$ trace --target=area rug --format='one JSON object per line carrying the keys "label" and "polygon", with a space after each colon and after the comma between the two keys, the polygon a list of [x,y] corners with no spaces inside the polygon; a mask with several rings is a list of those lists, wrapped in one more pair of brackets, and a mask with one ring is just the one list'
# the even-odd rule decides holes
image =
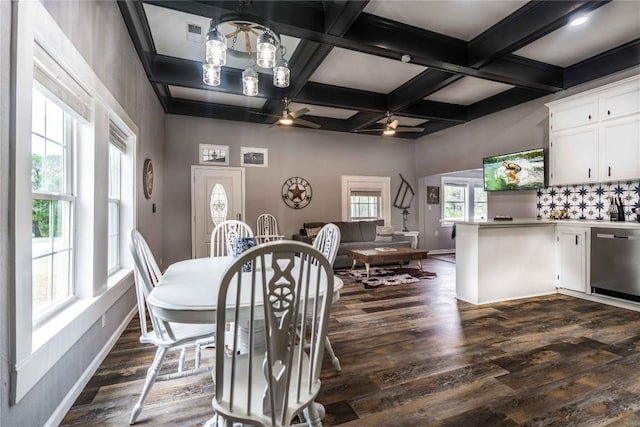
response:
{"label": "area rug", "polygon": [[356,270],[349,270],[337,271],[335,274],[341,278],[346,283],[355,283],[363,285],[365,288],[370,289],[382,286],[388,286],[413,283],[419,282],[422,279],[432,279],[437,277],[436,273],[422,271],[416,268],[386,268],[374,267],[370,269],[370,276],[367,280],[366,270],[362,269]]}

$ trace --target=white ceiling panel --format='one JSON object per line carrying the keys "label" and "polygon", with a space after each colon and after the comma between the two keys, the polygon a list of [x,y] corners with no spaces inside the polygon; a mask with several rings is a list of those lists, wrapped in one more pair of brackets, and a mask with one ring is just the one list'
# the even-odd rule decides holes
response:
{"label": "white ceiling panel", "polygon": [[168,86],[172,97],[176,98],[221,104],[258,109],[262,108],[267,99],[256,97],[251,97],[214,91],[188,88],[176,86]]}
{"label": "white ceiling panel", "polygon": [[323,117],[339,119],[345,120],[348,119],[355,114],[359,112],[358,111],[329,107],[316,105],[304,104],[292,102],[289,106],[289,111],[292,112],[296,111],[302,108],[307,108],[310,110],[309,115]]}
{"label": "white ceiling panel", "polygon": [[395,21],[467,41],[471,40],[527,3],[523,0],[495,1],[466,1],[452,0],[442,1],[420,0],[409,1],[401,0],[373,0],[368,3],[363,12],[365,12]]}
{"label": "white ceiling panel", "polygon": [[[186,13],[144,3],[143,5],[146,13],[154,44],[158,54],[203,62],[205,57],[205,42],[211,19],[204,17]],[[235,57],[227,52],[227,67],[242,69],[248,68],[252,63],[249,59]],[[281,41],[286,50],[286,59],[290,59],[300,40],[296,38],[282,35]],[[188,32],[188,27],[191,23],[201,28],[201,37]],[[220,25],[219,30],[225,35],[233,33],[234,27],[227,25]],[[244,34],[240,34],[235,45],[244,52],[245,41]],[[254,36],[250,41],[254,53],[256,40]],[[232,46],[233,40],[229,39],[228,46]],[[258,71],[268,73],[260,67]]]}
{"label": "white ceiling panel", "polygon": [[341,48],[334,48],[322,63],[315,71],[309,80],[314,82],[387,94],[422,72],[426,67],[353,51]]}
{"label": "white ceiling panel", "polygon": [[513,53],[517,55],[563,67],[569,66],[640,37],[640,1],[613,1],[597,9],[588,15],[589,19],[586,23],[578,26],[567,25],[528,45]]}
{"label": "white ceiling panel", "polygon": [[423,99],[434,101],[456,104],[470,105],[514,87],[507,84],[480,79],[473,77],[466,76]]}

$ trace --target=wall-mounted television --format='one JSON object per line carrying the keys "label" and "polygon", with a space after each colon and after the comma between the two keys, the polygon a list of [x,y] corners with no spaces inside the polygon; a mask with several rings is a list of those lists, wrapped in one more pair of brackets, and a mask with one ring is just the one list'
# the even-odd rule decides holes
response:
{"label": "wall-mounted television", "polygon": [[524,151],[484,158],[483,163],[484,185],[485,191],[516,190],[527,190],[536,189],[544,187],[545,172],[544,165],[544,150],[541,148],[532,150]]}

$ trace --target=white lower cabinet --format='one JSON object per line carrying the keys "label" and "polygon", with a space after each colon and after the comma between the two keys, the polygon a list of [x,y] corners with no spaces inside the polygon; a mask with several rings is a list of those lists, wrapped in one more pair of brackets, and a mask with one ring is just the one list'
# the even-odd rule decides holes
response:
{"label": "white lower cabinet", "polygon": [[567,226],[558,225],[556,229],[556,243],[557,253],[556,282],[558,287],[581,292],[587,292],[587,244],[588,228]]}

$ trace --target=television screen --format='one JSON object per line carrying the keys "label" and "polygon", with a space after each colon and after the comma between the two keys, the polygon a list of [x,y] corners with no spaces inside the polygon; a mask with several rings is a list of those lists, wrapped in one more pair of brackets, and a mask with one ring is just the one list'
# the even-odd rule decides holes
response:
{"label": "television screen", "polygon": [[484,187],[486,191],[515,190],[523,190],[536,189],[544,187],[544,179],[545,175],[544,166],[544,152],[542,148],[532,150],[483,158]]}

